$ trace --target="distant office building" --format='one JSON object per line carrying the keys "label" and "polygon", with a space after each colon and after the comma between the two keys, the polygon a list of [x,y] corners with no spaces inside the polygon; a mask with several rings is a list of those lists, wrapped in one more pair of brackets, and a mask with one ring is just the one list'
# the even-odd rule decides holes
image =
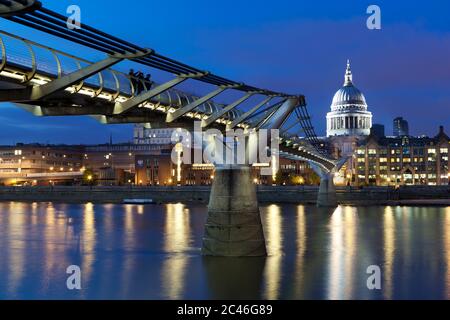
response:
{"label": "distant office building", "polygon": [[401,117],[398,117],[394,119],[393,126],[393,135],[396,137],[409,136],[409,126],[408,122]]}
{"label": "distant office building", "polygon": [[373,124],[371,130],[371,135],[374,135],[378,137],[385,137],[385,126],[381,124]]}
{"label": "distant office building", "polygon": [[50,184],[62,184],[71,183],[74,181],[81,181],[83,174],[83,156],[84,148],[80,146],[54,145],[28,144],[18,144],[14,146],[0,146],[0,184],[5,185],[27,185]]}
{"label": "distant office building", "polygon": [[374,135],[369,136],[366,141],[360,143],[356,151],[354,159],[356,171],[356,185],[377,185],[381,186],[392,185],[448,185],[450,176],[449,167],[450,165],[449,160],[450,138],[444,133],[444,129],[441,125],[438,135],[434,138],[424,137],[411,137],[407,136],[397,137],[378,137]]}
{"label": "distant office building", "polygon": [[136,124],[134,127],[134,144],[157,145],[167,145],[172,144],[171,139],[173,132],[178,129],[172,128],[160,128],[158,129],[148,128],[144,125],[140,124]]}
{"label": "distant office building", "polygon": [[152,145],[140,145],[126,143],[122,144],[110,144],[85,146],[83,162],[84,167],[95,172],[96,184],[101,185],[115,185],[136,183],[135,174],[136,170],[135,165],[135,157],[142,156],[154,157],[167,156],[170,162],[170,154],[172,149],[171,145],[156,144]]}

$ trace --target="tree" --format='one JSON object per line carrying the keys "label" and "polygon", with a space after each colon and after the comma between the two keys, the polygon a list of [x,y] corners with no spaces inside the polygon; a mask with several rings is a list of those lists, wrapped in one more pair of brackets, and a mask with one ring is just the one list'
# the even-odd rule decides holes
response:
{"label": "tree", "polygon": [[302,176],[293,174],[291,175],[290,176],[290,184],[295,185],[303,185],[305,183],[305,179]]}

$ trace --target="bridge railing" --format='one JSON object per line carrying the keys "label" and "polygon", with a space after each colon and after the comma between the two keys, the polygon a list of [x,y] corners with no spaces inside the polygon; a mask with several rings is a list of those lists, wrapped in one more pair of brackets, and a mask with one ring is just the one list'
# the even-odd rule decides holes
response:
{"label": "bridge railing", "polygon": [[[94,63],[75,56],[37,43],[0,30],[0,72],[7,71],[20,83],[27,84],[41,84],[74,72]],[[112,100],[125,99],[135,96],[141,91],[146,91],[159,84],[152,81],[133,76],[111,69],[106,69],[87,79],[76,86],[75,91],[83,89],[90,92],[92,96],[105,96]],[[154,100],[167,102],[166,107],[180,108],[199,98],[175,89],[170,89],[157,96]],[[209,115],[221,109],[223,105],[208,101],[197,108],[197,113]],[[233,110],[227,115],[231,120],[242,114],[239,110]]]}

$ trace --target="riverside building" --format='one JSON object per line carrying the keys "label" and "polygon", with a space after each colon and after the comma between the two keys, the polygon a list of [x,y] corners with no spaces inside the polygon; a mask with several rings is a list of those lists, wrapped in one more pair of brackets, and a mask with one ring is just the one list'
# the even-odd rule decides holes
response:
{"label": "riverside building", "polygon": [[444,127],[441,126],[437,135],[433,138],[425,137],[411,137],[407,136],[395,137],[379,137],[375,135],[370,135],[366,140],[359,143],[353,159],[356,170],[356,185],[375,185],[379,186],[398,185],[448,185],[450,176],[449,168],[450,164],[449,159],[450,139],[444,131]]}

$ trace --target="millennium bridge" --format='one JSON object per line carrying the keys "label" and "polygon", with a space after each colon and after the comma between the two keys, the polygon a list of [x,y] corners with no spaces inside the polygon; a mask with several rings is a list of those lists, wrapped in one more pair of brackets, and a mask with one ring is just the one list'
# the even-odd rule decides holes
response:
{"label": "millennium bridge", "polygon": [[[319,174],[321,181],[317,202],[317,206],[332,207],[337,206],[333,175],[344,163],[346,159],[334,159],[322,146],[313,128],[304,95],[283,93],[259,88],[240,82],[234,81],[175,60],[160,54],[153,50],[116,37],[85,24],[80,24],[79,28],[68,28],[67,17],[44,7],[39,0],[0,0],[0,16],[10,21],[36,30],[77,46],[89,48],[105,55],[103,60],[93,62],[24,38],[19,35],[0,30],[0,102],[11,102],[39,117],[64,116],[90,116],[105,124],[143,123],[153,128],[182,128],[192,130],[196,121],[201,121],[201,128],[214,128],[224,133],[238,128],[249,134],[264,129],[278,129],[280,133],[277,143],[278,150],[268,150],[288,159],[308,161],[313,169]],[[256,187],[251,180],[250,165],[217,165],[208,208],[208,215],[203,243],[204,255],[227,256],[266,256],[265,242],[256,195]],[[123,73],[112,68],[123,61],[129,61],[172,75],[169,81],[160,83]],[[212,91],[201,97],[178,90],[177,86],[187,80],[193,80],[214,87]],[[225,91],[235,91],[241,96],[230,104],[221,104],[212,100]],[[246,110],[241,106],[252,97],[257,97],[259,102]]]}

